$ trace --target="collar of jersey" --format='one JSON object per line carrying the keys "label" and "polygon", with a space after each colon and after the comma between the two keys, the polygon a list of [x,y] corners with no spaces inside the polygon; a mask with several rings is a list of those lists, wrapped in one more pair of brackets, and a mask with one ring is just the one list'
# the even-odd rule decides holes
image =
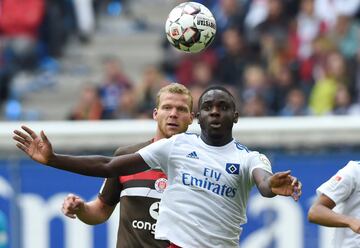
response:
{"label": "collar of jersey", "polygon": [[228,143],[222,146],[212,146],[207,144],[202,140],[200,135],[199,134],[198,138],[202,146],[213,149],[224,150],[225,150],[234,143],[234,138]]}

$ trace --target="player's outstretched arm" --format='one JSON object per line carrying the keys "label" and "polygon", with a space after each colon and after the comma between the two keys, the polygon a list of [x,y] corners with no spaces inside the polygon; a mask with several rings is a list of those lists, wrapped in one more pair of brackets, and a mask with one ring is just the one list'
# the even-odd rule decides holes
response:
{"label": "player's outstretched arm", "polygon": [[[86,203],[83,199],[78,196],[71,193],[65,197],[62,207],[62,211],[65,216],[75,219],[76,218],[85,223],[91,225],[95,225],[103,223],[111,216],[116,206],[115,200],[110,206],[107,202],[117,199],[120,195],[122,186],[119,181],[118,176],[113,178],[109,178],[105,180],[101,190],[102,195],[105,192],[105,197],[108,201],[100,199],[100,195],[94,200]],[[114,154],[114,156],[118,156],[128,154],[138,150],[143,147],[150,144],[152,141],[148,141],[138,144],[125,147],[119,147]]]}
{"label": "player's outstretched arm", "polygon": [[104,203],[98,198],[94,200],[86,203],[83,199],[78,196],[73,194],[69,194],[64,200],[62,207],[62,211],[65,216],[75,219],[76,217],[83,222],[87,224],[92,225],[100,224],[106,221],[110,217],[116,206],[110,206]]}
{"label": "player's outstretched arm", "polygon": [[50,142],[42,130],[39,137],[33,130],[26,126],[21,127],[25,132],[14,129],[14,134],[13,139],[17,142],[16,146],[20,149],[24,151],[29,157],[38,162],[43,164],[47,164],[53,155],[54,153]]}
{"label": "player's outstretched arm", "polygon": [[260,168],[256,168],[253,172],[254,179],[259,191],[263,196],[268,197],[272,197],[276,195],[291,196],[296,202],[301,195],[301,191],[302,185],[300,181],[295,177],[291,176],[291,171],[281,172],[276,173],[272,175],[268,172]]}
{"label": "player's outstretched arm", "polygon": [[331,227],[348,227],[352,229],[356,233],[360,233],[360,220],[352,217],[337,213],[332,210],[336,205],[334,201],[324,194],[321,194],[318,198],[313,204],[309,210],[308,215],[308,221],[321,225]]}
{"label": "player's outstretched arm", "polygon": [[50,142],[42,130],[39,137],[33,130],[23,125],[22,128],[25,132],[19,130],[15,130],[13,139],[17,142],[16,146],[28,155],[29,157],[38,162],[52,167],[80,174],[84,175],[102,177],[114,177],[120,175],[128,175],[147,170],[149,168],[140,155],[136,153],[121,156],[113,158],[102,156],[78,156],[62,155],[54,153]]}

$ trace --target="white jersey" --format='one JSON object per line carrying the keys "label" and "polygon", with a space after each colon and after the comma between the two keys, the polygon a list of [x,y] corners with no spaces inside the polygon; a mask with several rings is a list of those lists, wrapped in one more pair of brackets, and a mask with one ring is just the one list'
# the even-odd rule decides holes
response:
{"label": "white jersey", "polygon": [[252,172],[255,168],[261,168],[272,173],[269,159],[257,152],[252,152],[234,140],[226,145],[220,147],[210,146],[204,143],[199,136],[192,134],[179,134],[167,139],[160,140],[138,151],[148,165],[161,167],[168,177],[168,184],[160,204],[160,212],[156,227],[155,238],[168,240],[177,245],[184,248],[193,247],[238,247],[241,229],[240,225],[246,223],[246,208],[250,190],[254,184]]}
{"label": "white jersey", "polygon": [[[360,174],[360,161],[350,161],[345,167],[340,170],[332,177],[326,182],[321,185],[317,190],[317,194],[324,194],[334,201],[337,206],[335,210],[339,213],[350,216],[360,219],[360,186],[359,182]],[[349,228],[336,228],[334,237],[333,242],[335,248],[360,248],[360,235],[355,233]]]}

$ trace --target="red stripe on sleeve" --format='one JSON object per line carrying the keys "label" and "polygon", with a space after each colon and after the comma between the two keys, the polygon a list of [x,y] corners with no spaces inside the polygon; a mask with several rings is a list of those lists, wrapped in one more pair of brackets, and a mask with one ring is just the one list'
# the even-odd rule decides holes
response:
{"label": "red stripe on sleeve", "polygon": [[128,181],[135,180],[155,180],[159,178],[167,178],[165,174],[161,171],[157,170],[150,170],[148,171],[142,172],[131,175],[124,176],[120,176],[119,179],[120,183],[122,183],[122,184]]}

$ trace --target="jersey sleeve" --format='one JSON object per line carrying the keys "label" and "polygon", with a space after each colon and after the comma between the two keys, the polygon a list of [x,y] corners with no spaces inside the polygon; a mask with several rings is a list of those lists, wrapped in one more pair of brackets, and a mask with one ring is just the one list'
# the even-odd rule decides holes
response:
{"label": "jersey sleeve", "polygon": [[106,179],[105,179],[98,195],[98,198],[104,203],[110,206],[114,206],[118,203],[120,199],[120,195],[122,188],[122,186],[118,178],[108,178]]}
{"label": "jersey sleeve", "polygon": [[272,174],[273,174],[272,170],[271,163],[267,157],[265,155],[258,152],[251,152],[249,155],[248,162],[250,177],[251,178],[252,178],[252,174],[254,169],[256,168],[260,168]]}
{"label": "jersey sleeve", "polygon": [[[119,180],[119,177],[115,177],[113,178],[109,178],[105,179],[99,192],[98,197],[102,202],[110,206],[115,206],[120,200],[120,195],[123,188],[123,187]],[[114,155],[117,156],[133,153],[146,146],[152,143],[152,140],[148,140],[148,141],[132,145],[120,147],[115,151]]]}
{"label": "jersey sleeve", "polygon": [[138,152],[147,164],[147,165],[153,169],[160,168],[166,173],[167,173],[168,160],[171,149],[176,138],[175,135],[168,139],[165,139],[165,138],[153,143],[150,145],[139,150]]}
{"label": "jersey sleeve", "polygon": [[349,162],[345,167],[341,169],[333,176],[327,181],[320,186],[317,190],[317,195],[324,194],[334,201],[337,205],[338,204],[346,200],[350,196],[353,191],[356,184],[355,175],[356,175],[355,170],[355,166],[360,166],[357,162]]}

